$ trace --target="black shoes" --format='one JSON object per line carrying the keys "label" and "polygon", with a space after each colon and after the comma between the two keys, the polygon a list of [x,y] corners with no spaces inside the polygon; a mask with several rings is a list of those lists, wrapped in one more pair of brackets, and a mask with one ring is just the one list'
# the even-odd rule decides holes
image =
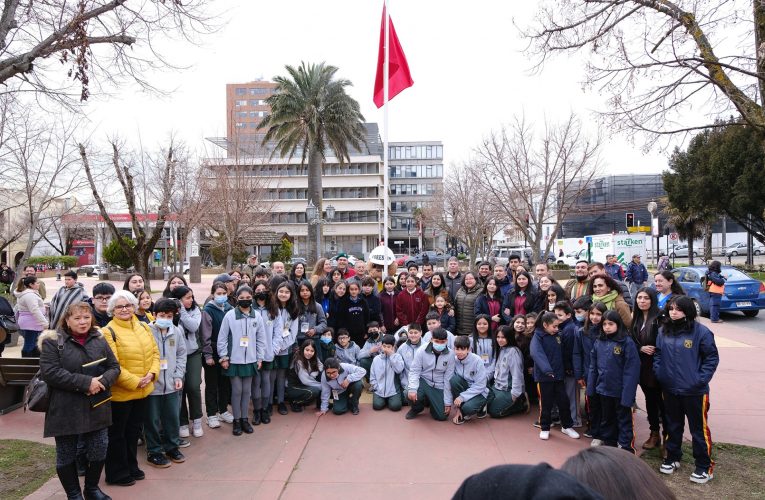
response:
{"label": "black shoes", "polygon": [[120,480],[112,481],[107,480],[106,483],[113,486],[123,486],[125,487],[134,485],[136,481],[133,477],[129,476]]}
{"label": "black shoes", "polygon": [[184,455],[176,448],[165,453],[165,456],[175,463],[182,463],[186,460]]}
{"label": "black shoes", "polygon": [[282,415],[287,415],[288,413],[287,407],[285,403],[283,402],[282,402],[278,404],[278,413]]}
{"label": "black shoes", "polygon": [[297,403],[292,403],[291,405],[291,409],[293,413],[298,413],[303,411],[303,406]]}
{"label": "black shoes", "polygon": [[234,419],[233,424],[232,434],[235,436],[241,436],[243,432],[241,424],[241,419]]}
{"label": "black shoes", "polygon": [[83,494],[85,500],[111,500],[111,497],[105,494],[98,486],[100,478],[104,465],[104,461],[98,462],[89,462],[86,470],[85,479],[85,484]]}
{"label": "black shoes", "polygon": [[244,433],[251,434],[255,431],[254,430],[250,423],[249,423],[247,418],[243,418],[241,419],[240,420],[240,424],[242,429]]}
{"label": "black shoes", "polygon": [[263,409],[261,415],[261,420],[263,424],[269,424],[271,421],[270,414],[268,409]]}
{"label": "black shoes", "polygon": [[351,408],[351,412],[353,415],[357,415],[359,414],[359,410],[358,406],[355,406]]}
{"label": "black shoes", "polygon": [[170,461],[161,454],[157,453],[152,453],[147,456],[147,462],[151,465],[157,468],[167,468],[171,466]]}
{"label": "black shoes", "polygon": [[133,479],[137,481],[146,479],[145,478],[145,474],[142,470],[138,469],[135,471],[131,471],[130,475]]}
{"label": "black shoes", "polygon": [[257,426],[261,424],[261,410],[257,409],[256,408],[253,412],[252,426],[253,425]]}
{"label": "black shoes", "polygon": [[406,413],[405,419],[410,420],[416,418],[417,416],[422,410],[418,410],[413,407]]}

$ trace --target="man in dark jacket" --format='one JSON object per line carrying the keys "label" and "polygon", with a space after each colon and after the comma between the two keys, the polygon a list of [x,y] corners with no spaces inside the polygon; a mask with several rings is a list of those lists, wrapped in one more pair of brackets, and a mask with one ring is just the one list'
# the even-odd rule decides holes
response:
{"label": "man in dark jacket", "polygon": [[446,289],[448,290],[450,303],[454,305],[457,291],[462,284],[463,276],[459,269],[459,260],[455,257],[449,257],[447,264],[447,272],[444,277]]}
{"label": "man in dark jacket", "polygon": [[627,267],[625,276],[625,280],[628,284],[632,296],[634,296],[639,289],[644,286],[648,278],[648,273],[645,265],[641,263],[641,257],[639,254],[635,254]]}
{"label": "man in dark jacket", "polygon": [[99,329],[105,327],[112,319],[107,312],[108,301],[116,290],[112,284],[104,282],[100,282],[93,287],[92,294],[93,296],[87,300],[87,301],[90,306]]}

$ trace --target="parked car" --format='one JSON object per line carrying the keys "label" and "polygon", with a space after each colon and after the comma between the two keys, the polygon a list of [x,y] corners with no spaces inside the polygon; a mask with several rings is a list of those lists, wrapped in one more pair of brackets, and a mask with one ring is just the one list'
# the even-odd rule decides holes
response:
{"label": "parked car", "polygon": [[[727,280],[724,287],[724,291],[720,307],[721,312],[741,311],[746,317],[756,317],[761,309],[765,308],[765,284],[760,281],[733,267],[725,266],[722,269],[722,274]],[[709,294],[701,283],[701,279],[708,269],[703,266],[690,266],[674,268],[672,272],[687,294],[693,300],[699,315],[709,315]]]}
{"label": "parked car", "polygon": [[427,254],[427,260],[432,264],[436,265],[443,264],[443,262],[446,257],[444,253],[440,251],[426,251],[421,253],[420,253],[413,257],[411,256],[406,259],[404,263],[404,267],[408,267],[411,265],[415,264],[420,267],[423,263],[423,257]]}
{"label": "parked car", "polygon": [[[688,244],[682,244],[680,245],[675,245],[670,251],[669,258],[681,257],[688,257],[689,253]],[[693,253],[694,258],[698,257],[699,255],[698,251],[694,250]]]}
{"label": "parked car", "polygon": [[765,245],[761,245],[759,246],[755,246],[753,253],[753,254],[757,256],[765,254]]}
{"label": "parked car", "polygon": [[108,271],[107,267],[103,265],[87,265],[77,268],[77,274],[86,276],[90,277],[93,276],[97,276],[100,274],[107,273]]}
{"label": "parked car", "polygon": [[404,266],[405,261],[410,257],[408,254],[394,254],[394,255],[396,259],[396,263],[398,267]]}
{"label": "parked car", "polygon": [[747,255],[748,247],[746,243],[738,242],[740,243],[734,243],[729,245],[723,249],[723,256],[730,256]]}

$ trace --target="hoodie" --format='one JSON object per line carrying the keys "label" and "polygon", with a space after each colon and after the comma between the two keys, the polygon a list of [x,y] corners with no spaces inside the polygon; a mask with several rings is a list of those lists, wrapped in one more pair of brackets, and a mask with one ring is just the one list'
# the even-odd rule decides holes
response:
{"label": "hoodie", "polygon": [[160,371],[158,376],[154,382],[154,389],[149,396],[160,396],[177,392],[174,385],[177,380],[183,381],[185,376],[187,355],[186,344],[183,332],[183,328],[174,325],[167,329],[163,334],[160,329],[155,323],[151,323],[149,327],[159,350],[160,366]]}
{"label": "hoodie", "polygon": [[198,337],[198,333],[202,318],[201,310],[197,307],[188,310],[184,307],[180,307],[180,325],[183,329],[185,338],[187,355],[195,354],[200,349],[200,345]]}
{"label": "hoodie", "polygon": [[334,392],[338,396],[348,390],[342,387],[341,383],[346,380],[350,383],[360,381],[366,374],[366,369],[357,366],[345,363],[340,363],[340,370],[337,378],[333,380],[327,379],[326,372],[323,372],[321,376],[321,412],[328,412],[330,395]]}
{"label": "hoodie", "polygon": [[591,356],[591,360],[587,385],[587,395],[592,396],[596,394],[619,399],[622,407],[630,407],[634,404],[637,387],[640,375],[640,361],[637,349],[630,336],[618,333],[609,336],[603,334],[595,341]]}
{"label": "hoodie", "polygon": [[382,353],[373,359],[372,364],[370,369],[369,380],[371,390],[379,397],[387,398],[400,394],[395,380],[404,369],[404,362],[402,358],[397,352],[390,356]]}
{"label": "hoodie", "polygon": [[537,328],[534,333],[530,347],[531,356],[534,362],[534,380],[537,382],[564,382],[564,368],[562,348],[562,340],[559,334],[552,335],[545,332],[543,329]]}
{"label": "hoodie", "polygon": [[[401,387],[407,387],[408,383],[408,375],[412,365],[417,350],[424,347],[429,343],[421,339],[419,343],[415,345],[408,340],[398,347],[397,352],[401,357],[404,364],[404,368],[400,374]],[[447,348],[452,349],[449,345]]]}
{"label": "hoodie", "polygon": [[38,292],[30,288],[28,288],[20,292],[14,291],[13,293],[16,299],[16,309],[18,312],[18,325],[21,330],[40,331],[47,329],[48,325],[48,320],[44,315],[44,302]]}
{"label": "hoodie", "polygon": [[228,359],[231,364],[247,364],[256,363],[264,360],[266,331],[260,315],[255,309],[251,308],[248,314],[244,314],[238,307],[227,312],[223,320],[217,342],[217,351],[222,359]]}
{"label": "hoodie", "polygon": [[475,353],[469,352],[465,358],[461,360],[455,356],[454,375],[460,376],[468,383],[469,387],[464,391],[458,395],[463,401],[467,401],[477,396],[488,397],[487,378],[487,373],[485,369],[483,360]]}
{"label": "hoodie", "polygon": [[453,401],[451,389],[450,381],[455,369],[455,357],[452,351],[448,347],[439,353],[434,352],[431,341],[426,347],[419,349],[416,353],[411,367],[409,372],[408,383],[408,392],[417,392],[421,379],[430,386],[436,389],[443,390],[444,398],[444,406],[451,406]]}
{"label": "hoodie", "polygon": [[510,391],[513,398],[519,397],[524,391],[524,365],[523,356],[520,350],[516,347],[507,347],[501,348],[495,364],[494,377],[494,389],[502,391]]}
{"label": "hoodie", "polygon": [[340,362],[356,365],[358,361],[360,353],[360,348],[354,341],[350,341],[347,347],[342,347],[339,343],[335,344],[335,356]]}

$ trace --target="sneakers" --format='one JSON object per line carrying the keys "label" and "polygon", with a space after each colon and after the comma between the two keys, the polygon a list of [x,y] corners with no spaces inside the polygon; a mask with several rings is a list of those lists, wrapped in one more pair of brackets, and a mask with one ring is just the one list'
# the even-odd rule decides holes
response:
{"label": "sneakers", "polygon": [[592,432],[591,428],[588,427],[583,433],[583,436],[586,438],[592,438]]}
{"label": "sneakers", "polygon": [[562,428],[561,431],[564,434],[573,439],[579,439],[580,437],[579,433],[572,428]]}
{"label": "sneakers", "polygon": [[353,415],[358,415],[360,411],[358,406],[353,406],[351,409],[352,416]]}
{"label": "sneakers", "polygon": [[482,407],[478,412],[476,415],[477,418],[480,419],[486,418],[488,414],[485,407]]}
{"label": "sneakers", "polygon": [[690,481],[699,484],[706,484],[709,480],[713,479],[713,474],[707,472],[706,470],[697,468],[690,476]]}
{"label": "sneakers", "polygon": [[230,424],[234,422],[234,416],[229,411],[225,411],[224,413],[220,415],[220,420],[221,420],[226,423]]}
{"label": "sneakers", "polygon": [[184,455],[177,449],[173,449],[165,453],[165,456],[175,463],[181,463],[185,462],[186,459]]}
{"label": "sneakers", "polygon": [[595,447],[603,445],[603,441],[599,439],[593,439],[590,445],[591,447]]}
{"label": "sneakers", "polygon": [[191,446],[191,442],[185,439],[179,439],[179,448],[186,448],[190,446]]}
{"label": "sneakers", "polygon": [[658,471],[665,474],[672,474],[680,468],[680,462],[674,461],[667,459],[665,459],[662,463]]}
{"label": "sneakers", "polygon": [[208,426],[212,429],[218,428],[220,427],[220,423],[219,419],[217,415],[213,415],[215,416],[208,416],[207,418],[207,422]]}
{"label": "sneakers", "polygon": [[550,431],[548,430],[549,431],[542,430],[541,432],[540,430],[539,438],[542,440],[549,440]]}
{"label": "sneakers", "polygon": [[157,468],[167,468],[171,465],[168,459],[164,456],[156,453],[148,454],[147,462],[151,465]]}
{"label": "sneakers", "polygon": [[194,437],[197,438],[202,437],[204,434],[202,426],[202,419],[200,418],[201,419],[196,419],[192,421],[192,432]]}
{"label": "sneakers", "polygon": [[298,413],[303,411],[303,408],[301,404],[296,403],[292,403],[291,405],[291,409],[293,413]]}
{"label": "sneakers", "polygon": [[421,411],[422,410],[418,411],[413,408],[406,413],[405,419],[410,420],[416,418],[417,416]]}
{"label": "sneakers", "polygon": [[179,427],[179,437],[183,438],[187,438],[190,436],[189,427],[188,425],[183,425]]}

